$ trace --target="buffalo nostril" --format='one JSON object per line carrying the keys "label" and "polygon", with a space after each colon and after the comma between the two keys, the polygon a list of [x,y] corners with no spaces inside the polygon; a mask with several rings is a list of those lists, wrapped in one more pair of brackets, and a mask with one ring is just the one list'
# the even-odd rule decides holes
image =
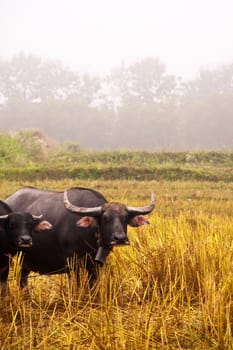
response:
{"label": "buffalo nostril", "polygon": [[125,233],[114,233],[114,237],[113,235],[115,241],[119,243],[120,242],[125,242],[127,239],[127,237]]}
{"label": "buffalo nostril", "polygon": [[32,245],[32,238],[29,236],[21,236],[20,239],[19,243],[21,244],[19,245]]}

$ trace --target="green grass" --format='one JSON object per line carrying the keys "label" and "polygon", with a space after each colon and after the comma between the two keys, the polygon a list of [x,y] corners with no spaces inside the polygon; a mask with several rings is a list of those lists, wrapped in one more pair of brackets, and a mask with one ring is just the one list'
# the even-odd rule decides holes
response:
{"label": "green grass", "polygon": [[209,181],[216,182],[218,181],[233,182],[233,151],[211,152],[158,152],[136,151],[100,151],[102,152],[80,150],[76,152],[64,152],[62,148],[47,152],[43,149],[39,148],[38,140],[30,139],[30,135],[23,133],[20,137],[11,139],[5,135],[0,135],[0,180],[7,179],[21,181],[32,181],[36,179],[50,179],[59,180],[67,178],[74,179],[90,179],[94,180],[98,179],[111,180],[136,180],[145,181],[158,180],[156,181],[165,180],[172,181],[176,180],[187,181]]}
{"label": "green grass", "polygon": [[48,179],[61,180],[66,178],[75,179],[90,179],[95,180],[99,179],[110,180],[136,180],[145,181],[158,180],[156,181],[165,180],[172,181],[176,180],[187,181],[209,181],[216,182],[218,181],[233,182],[233,151],[195,151],[169,152],[129,151],[125,150],[113,151],[92,151],[84,150],[79,147],[67,151],[67,147],[60,145],[52,148],[47,148],[45,140],[41,139],[36,135],[31,132],[22,131],[14,136],[7,134],[0,134],[0,180],[5,180],[30,181],[44,179]]}
{"label": "green grass", "polygon": [[216,182],[220,181],[229,182],[233,182],[233,166],[216,166],[218,165],[209,166],[199,165],[199,166],[167,164],[161,164],[157,165],[142,163],[139,165],[126,164],[96,163],[73,163],[69,162],[61,164],[57,164],[52,161],[48,160],[46,164],[34,164],[21,167],[16,167],[2,166],[0,172],[0,179],[3,180],[32,181],[38,179],[49,179],[60,180],[68,178],[73,179],[90,179],[95,180],[99,179],[108,180],[137,180],[142,181],[161,180],[174,181],[178,180],[183,181],[205,181]]}

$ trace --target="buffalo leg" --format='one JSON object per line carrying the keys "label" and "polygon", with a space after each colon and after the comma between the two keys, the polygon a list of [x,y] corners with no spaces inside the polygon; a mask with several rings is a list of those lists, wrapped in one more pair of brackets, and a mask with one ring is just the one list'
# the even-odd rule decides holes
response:
{"label": "buffalo leg", "polygon": [[1,254],[0,255],[0,276],[1,292],[1,296],[4,297],[6,293],[7,287],[7,282],[9,271],[9,257],[5,255]]}
{"label": "buffalo leg", "polygon": [[92,286],[98,277],[99,273],[99,264],[95,263],[93,257],[87,255],[85,263],[85,267],[88,273],[90,286]]}
{"label": "buffalo leg", "polygon": [[28,284],[28,276],[30,272],[29,270],[23,267],[22,268],[20,280],[20,287],[21,289],[25,288]]}

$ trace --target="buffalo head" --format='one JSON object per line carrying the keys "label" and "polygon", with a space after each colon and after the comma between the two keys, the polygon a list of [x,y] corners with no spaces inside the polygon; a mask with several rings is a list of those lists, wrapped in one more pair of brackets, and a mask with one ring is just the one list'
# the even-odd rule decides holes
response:
{"label": "buffalo head", "polygon": [[26,248],[32,246],[33,243],[32,238],[32,232],[35,231],[47,230],[52,228],[52,225],[48,221],[42,220],[42,216],[35,216],[28,213],[23,213],[11,212],[4,215],[0,215],[0,227],[5,231],[8,245],[15,249]]}
{"label": "buffalo head", "polygon": [[113,246],[130,244],[127,234],[127,225],[136,227],[150,223],[143,215],[150,213],[154,209],[155,203],[155,198],[153,192],[151,196],[151,201],[149,205],[141,207],[132,207],[119,203],[107,202],[100,206],[87,208],[74,205],[70,202],[67,195],[67,191],[64,191],[64,204],[67,209],[82,216],[77,222],[77,226],[84,227],[97,226],[97,231],[99,248],[95,260],[103,264],[106,255],[107,255]]}

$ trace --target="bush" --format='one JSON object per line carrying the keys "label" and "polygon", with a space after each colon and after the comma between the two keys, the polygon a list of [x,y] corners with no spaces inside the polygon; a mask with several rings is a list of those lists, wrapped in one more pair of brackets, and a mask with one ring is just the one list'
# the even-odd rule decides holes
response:
{"label": "bush", "polygon": [[23,151],[22,146],[16,138],[4,133],[3,133],[1,134],[0,135],[0,161],[1,163],[14,162],[23,156],[22,155]]}
{"label": "bush", "polygon": [[41,141],[39,138],[34,136],[32,131],[20,131],[20,132],[13,134],[4,133],[0,134],[0,164],[5,165],[3,164],[8,164],[16,166],[23,166],[29,162],[33,162],[35,161],[42,160],[45,156],[45,155]]}

